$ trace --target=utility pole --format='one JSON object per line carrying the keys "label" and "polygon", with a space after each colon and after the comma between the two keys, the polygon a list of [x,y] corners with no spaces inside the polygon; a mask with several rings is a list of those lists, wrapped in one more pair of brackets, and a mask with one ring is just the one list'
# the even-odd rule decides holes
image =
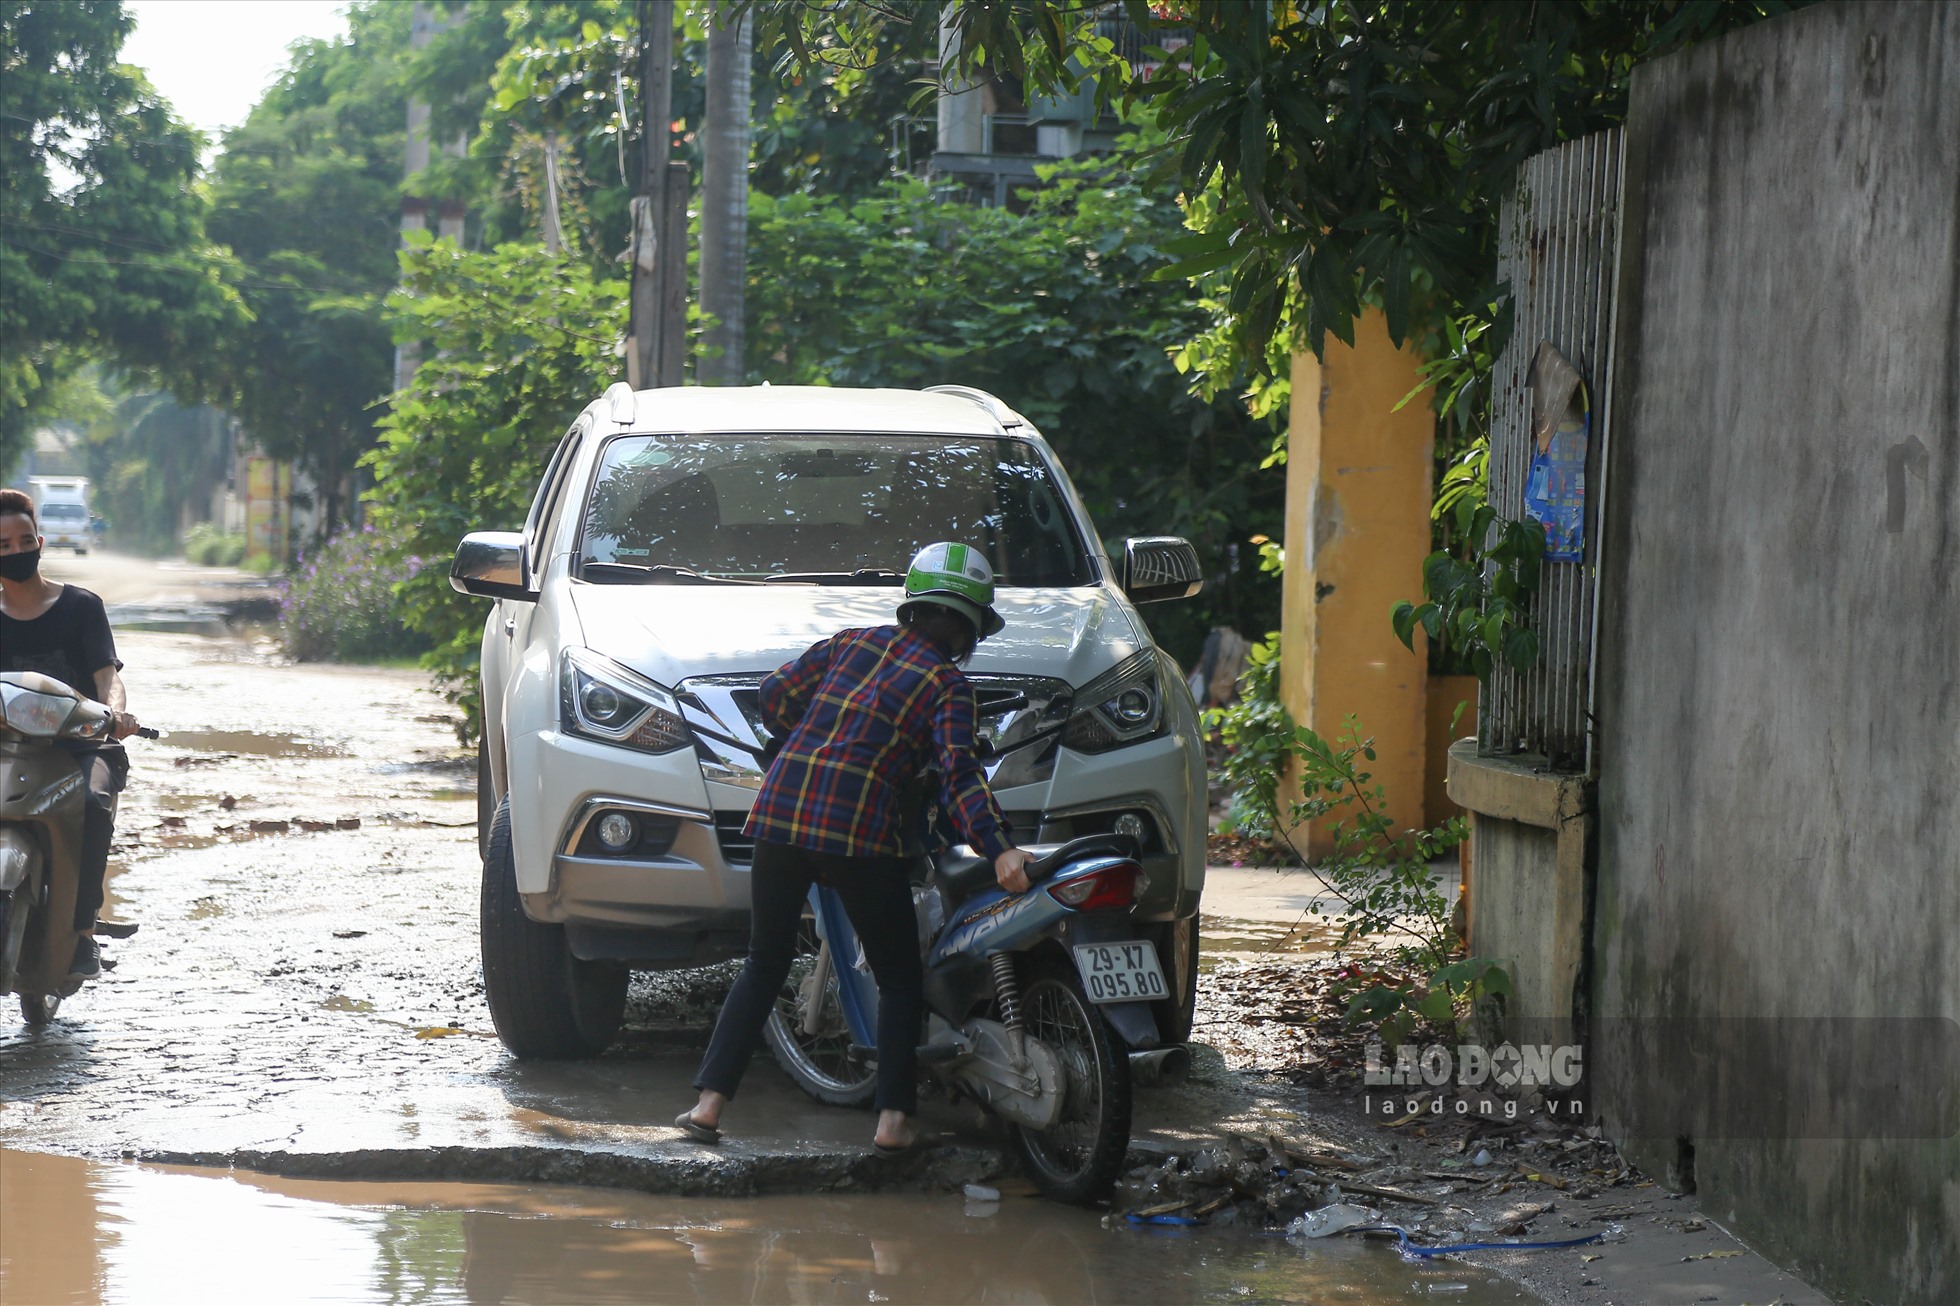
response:
{"label": "utility pole", "polygon": [[745,377],[744,309],[749,160],[751,137],[751,17],[745,10],[731,20],[726,14],[711,14],[707,53],[700,247],[700,299],[703,311],[716,322],[706,333],[704,342],[713,348],[697,364],[697,375],[704,383],[739,384]]}
{"label": "utility pole", "polygon": [[[404,181],[410,184],[430,163],[429,123],[430,107],[426,101],[413,97],[407,105]],[[422,197],[408,194],[405,188],[400,205],[400,232],[405,245],[412,233],[427,230],[427,203]],[[421,50],[430,44],[436,29],[436,18],[426,0],[414,0],[411,21],[411,50]],[[395,389],[405,390],[420,365],[420,342],[411,340],[397,345],[395,363]]]}
{"label": "utility pole", "polygon": [[[629,384],[639,389],[680,384],[685,313],[685,208],[687,187],[685,164],[670,169],[671,104],[674,51],[673,0],[637,0],[640,39],[640,78],[642,91],[640,192],[631,202],[631,315],[627,356]],[[679,242],[672,239],[672,210],[678,205],[682,216]],[[677,326],[672,308],[677,289],[682,312]]]}

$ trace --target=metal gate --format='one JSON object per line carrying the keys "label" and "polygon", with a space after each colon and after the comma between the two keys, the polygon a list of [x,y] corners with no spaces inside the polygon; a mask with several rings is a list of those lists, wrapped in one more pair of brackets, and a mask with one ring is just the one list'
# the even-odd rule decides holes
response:
{"label": "metal gate", "polygon": [[1503,664],[1494,670],[1479,711],[1479,752],[1486,754],[1522,752],[1543,755],[1554,770],[1592,771],[1592,673],[1605,444],[1611,431],[1610,394],[1613,304],[1621,212],[1623,135],[1613,128],[1538,154],[1521,166],[1515,190],[1505,201],[1500,217],[1499,276],[1510,285],[1515,314],[1512,334],[1495,367],[1489,476],[1491,505],[1503,519],[1524,518],[1526,486],[1534,461],[1532,365],[1542,343],[1549,343],[1575,367],[1589,392],[1591,415],[1584,470],[1583,557],[1576,561],[1545,560],[1533,612],[1541,648],[1537,663],[1522,677]]}

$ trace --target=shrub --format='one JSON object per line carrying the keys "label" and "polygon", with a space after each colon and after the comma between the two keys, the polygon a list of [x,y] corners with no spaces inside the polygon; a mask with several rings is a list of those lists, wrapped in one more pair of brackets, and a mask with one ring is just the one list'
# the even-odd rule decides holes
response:
{"label": "shrub", "polygon": [[1281,774],[1290,753],[1296,726],[1279,698],[1280,635],[1275,631],[1249,649],[1247,665],[1238,682],[1239,698],[1228,707],[1207,712],[1207,727],[1217,732],[1225,751],[1218,778],[1232,798],[1220,829],[1277,847],[1282,841],[1283,824],[1278,792]]}
{"label": "shrub", "polygon": [[188,560],[202,566],[238,566],[245,556],[248,541],[243,534],[232,534],[224,532],[210,522],[200,522],[190,528],[183,540],[184,554]]}
{"label": "shrub", "polygon": [[422,569],[422,559],[407,556],[401,541],[387,538],[371,527],[338,535],[300,565],[287,582],[282,603],[281,639],[287,654],[301,661],[371,661],[415,656],[428,651],[433,641],[406,625],[398,590]]}

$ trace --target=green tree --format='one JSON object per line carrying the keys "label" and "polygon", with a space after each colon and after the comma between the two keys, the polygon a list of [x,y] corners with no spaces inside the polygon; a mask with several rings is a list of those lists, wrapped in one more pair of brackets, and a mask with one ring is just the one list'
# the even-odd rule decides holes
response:
{"label": "green tree", "polygon": [[1151,76],[1140,78],[1104,8],[1068,0],[919,0],[904,4],[756,0],[758,45],[773,45],[795,69],[864,65],[886,51],[921,60],[936,50],[942,15],[960,31],[959,68],[995,65],[1040,91],[1095,82],[1102,99],[1149,107],[1166,134],[1159,165],[1193,199],[1194,232],[1175,248],[1181,260],[1167,275],[1224,271],[1223,326],[1204,362],[1222,373],[1270,371],[1269,341],[1297,336],[1318,352],[1327,333],[1351,342],[1353,320],[1367,301],[1380,302],[1397,342],[1503,299],[1494,277],[1496,208],[1518,163],[1540,150],[1623,119],[1631,70],[1642,62],[1797,6],[1801,0],[1578,0],[1555,4],[1474,4],[1416,0],[1125,0],[1121,12],[1155,49]]}
{"label": "green tree", "polygon": [[297,461],[320,487],[323,525],[331,531],[345,514],[344,491],[357,460],[372,444],[380,404],[393,386],[393,343],[383,304],[398,279],[397,251],[407,95],[403,59],[408,47],[408,5],[354,5],[346,38],[300,42],[287,69],[240,126],[227,134],[215,170],[210,232],[229,246],[245,270],[236,283],[255,320],[225,339],[226,404],[266,452]]}
{"label": "green tree", "polygon": [[224,261],[204,235],[205,200],[195,186],[201,137],[178,121],[137,71],[117,61],[133,22],[115,0],[80,0],[59,4],[0,0],[0,468],[13,463],[36,416],[37,393],[96,356],[159,379],[188,395],[215,388],[220,373],[211,342],[244,317],[223,277]]}
{"label": "green tree", "polygon": [[1178,210],[1168,197],[1138,183],[1124,158],[1061,165],[1029,198],[1026,213],[949,203],[917,180],[896,181],[858,200],[804,195],[753,199],[748,311],[750,377],[784,383],[915,387],[953,381],[994,391],[1036,423],[1059,450],[1101,529],[1111,535],[1177,533],[1190,537],[1213,568],[1211,585],[1198,601],[1149,609],[1160,639],[1189,661],[1210,624],[1264,630],[1277,612],[1276,586],[1243,542],[1256,531],[1280,532],[1283,485],[1259,471],[1272,432],[1229,397],[1194,397],[1164,348],[1202,327],[1204,311],[1185,285],[1156,275],[1174,260],[1164,247],[1181,233]]}
{"label": "green tree", "polygon": [[[469,252],[423,238],[404,254],[404,286],[392,301],[403,331],[427,342],[432,351],[381,423],[381,440],[366,460],[374,472],[373,513],[380,538],[400,540],[405,557],[447,558],[462,535],[474,529],[514,529],[521,521],[547,456],[577,412],[618,374],[614,345],[625,326],[626,284],[594,273],[589,262],[566,251],[549,253],[538,244],[507,243],[489,252]],[[399,587],[409,622],[437,642],[427,661],[474,726],[481,718],[476,675],[482,604],[451,592],[445,567],[434,566],[408,577]]]}

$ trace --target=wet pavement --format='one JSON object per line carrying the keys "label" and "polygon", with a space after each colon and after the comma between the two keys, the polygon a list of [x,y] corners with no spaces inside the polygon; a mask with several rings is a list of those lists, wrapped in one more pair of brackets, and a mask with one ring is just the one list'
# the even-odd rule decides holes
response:
{"label": "wet pavement", "polygon": [[[728,1141],[713,1150],[683,1140],[672,1125],[732,969],[638,976],[620,1045],[591,1063],[517,1063],[494,1038],[479,980],[473,756],[457,749],[451,711],[416,672],[282,663],[265,644],[184,634],[125,630],[119,641],[133,708],[165,738],[133,744],[105,914],[141,923],[137,936],[104,947],[118,967],[65,1003],[52,1027],[29,1030],[9,1006],[0,1016],[0,1175],[13,1192],[66,1183],[78,1212],[92,1202],[103,1248],[151,1247],[200,1202],[224,1228],[230,1203],[260,1203],[286,1221],[345,1263],[327,1300],[494,1300],[453,1275],[433,1297],[371,1279],[378,1263],[399,1275],[491,1255],[500,1238],[464,1234],[545,1217],[603,1260],[657,1244],[671,1254],[704,1228],[732,1262],[726,1295],[803,1300],[1131,1300],[1135,1247],[1166,1248],[1159,1275],[1190,1290],[1161,1300],[1298,1300],[1304,1288],[1246,1288],[1265,1257],[1299,1272],[1304,1253],[1241,1231],[1166,1233],[1103,1228],[1096,1215],[1021,1197],[970,1227],[957,1193],[965,1182],[1013,1180],[1001,1130],[971,1107],[927,1097],[921,1115],[941,1145],[895,1160],[871,1152],[872,1115],[813,1104],[763,1055],[725,1118]],[[1202,1048],[1190,1081],[1138,1094],[1135,1146],[1145,1154],[1298,1119],[1286,1095],[1236,1075]],[[1386,1246],[1314,1249],[1330,1301],[1360,1283],[1369,1301],[1404,1295],[1416,1278]],[[891,1227],[917,1246],[945,1249],[944,1266],[878,1276],[870,1232]],[[62,1274],[68,1255],[10,1252],[5,1301],[36,1301],[21,1275]],[[96,1297],[153,1301],[109,1252],[99,1251]],[[1035,1272],[997,1248],[1019,1228],[1055,1242],[1052,1267]],[[159,1164],[284,1175],[245,1183],[162,1172]],[[951,1291],[955,1278],[1014,1265],[1016,1283]],[[824,1232],[850,1229],[841,1265],[824,1270]],[[522,1276],[549,1261],[540,1250],[495,1273]],[[370,1188],[293,1188],[306,1180],[363,1180]],[[951,1231],[986,1233],[985,1246],[948,1245]],[[618,1268],[614,1282],[639,1283],[650,1270]],[[533,1300],[592,1300],[582,1288]],[[1460,1266],[1447,1283],[1487,1281]],[[776,1206],[730,1201],[780,1193]],[[565,1206],[526,1213],[526,1200]]]}
{"label": "wet pavement", "polygon": [[[1001,1135],[974,1111],[927,1099],[925,1121],[951,1145],[895,1162],[869,1154],[870,1116],[812,1104],[764,1057],[729,1114],[730,1143],[712,1153],[682,1141],[671,1125],[731,970],[638,977],[621,1045],[594,1063],[517,1063],[495,1039],[482,996],[477,950],[473,759],[456,748],[450,711],[416,672],[285,664],[247,642],[132,631],[122,638],[133,709],[167,733],[161,741],[131,744],[132,777],[120,817],[107,914],[141,922],[141,933],[106,948],[119,967],[66,1003],[55,1026],[40,1032],[0,1015],[0,1144],[99,1156],[246,1166],[290,1174],[617,1183],[665,1191],[726,1193],[954,1183],[999,1169]],[[1236,1120],[1262,1129],[1284,1106],[1201,1050],[1193,1081],[1139,1097],[1138,1144],[1163,1149],[1207,1137]]]}
{"label": "wet pavement", "polygon": [[693,1199],[584,1188],[490,1185],[317,1182],[0,1152],[0,1300],[15,1303],[502,1302],[1016,1302],[1353,1302],[1412,1300],[1487,1304],[1528,1300],[1515,1288],[1458,1265],[1406,1265],[1374,1248],[1338,1239],[1312,1242],[1254,1233],[1110,1228],[1092,1212],[1065,1209],[1009,1189],[999,1201],[975,1201],[956,1193],[927,1198],[875,1195]]}

